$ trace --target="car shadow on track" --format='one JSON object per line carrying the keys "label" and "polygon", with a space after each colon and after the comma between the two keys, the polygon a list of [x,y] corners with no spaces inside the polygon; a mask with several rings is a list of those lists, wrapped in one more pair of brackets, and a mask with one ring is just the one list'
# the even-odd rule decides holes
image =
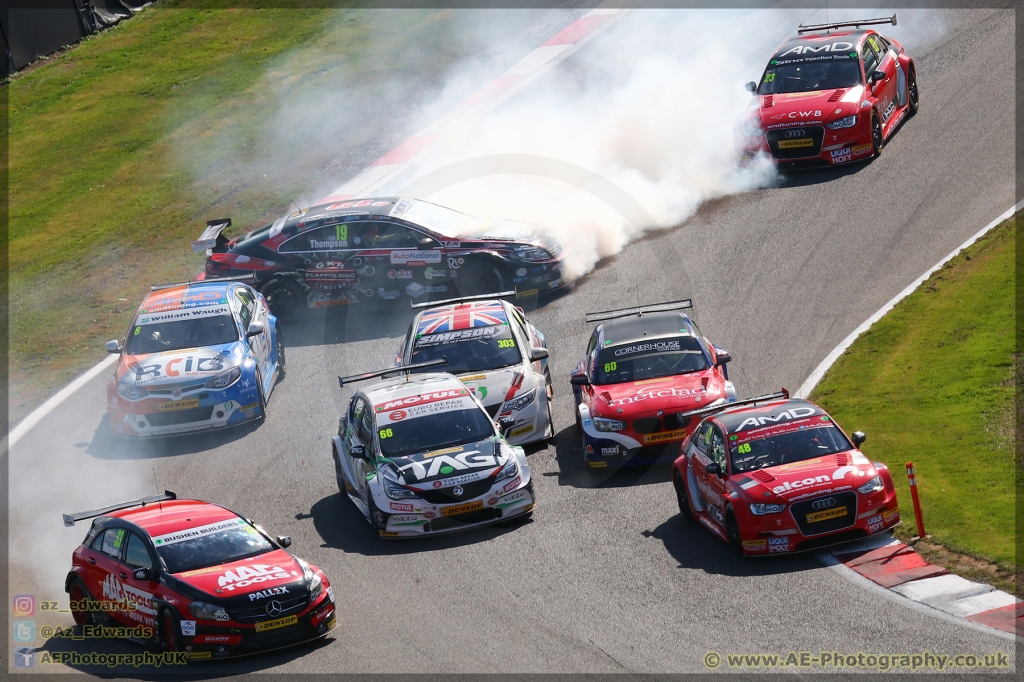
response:
{"label": "car shadow on track", "polygon": [[624,467],[613,466],[598,468],[594,468],[584,463],[580,448],[580,438],[574,424],[561,430],[551,442],[555,450],[555,455],[559,471],[543,474],[545,476],[557,476],[559,485],[581,488],[613,488],[666,483],[671,480],[671,461],[667,459],[663,461],[643,462]]}
{"label": "car shadow on track", "polygon": [[[56,637],[45,640],[41,646],[33,647],[31,668],[53,673],[66,672],[62,667],[104,678],[151,680],[166,680],[169,674],[173,674],[175,680],[212,679],[259,672],[291,662],[330,644],[336,636],[337,632],[320,639],[271,652],[232,659],[189,662],[185,664],[135,665],[128,663],[111,666],[102,663],[111,659],[99,659],[98,656],[145,656],[147,652],[152,656],[160,655],[157,649],[125,640],[105,638],[75,639],[68,637]],[[81,638],[82,630],[76,626],[73,631]]]}
{"label": "car shadow on track", "polygon": [[[363,516],[349,500],[337,493],[320,500],[311,507],[309,516],[313,518],[315,529],[324,541],[323,547],[366,556],[383,556],[408,554],[444,550],[488,541],[532,522],[531,518],[518,518],[492,525],[436,536],[394,540],[380,538],[376,530],[372,529]],[[308,518],[304,513],[300,518]]]}
{"label": "car shadow on track", "polygon": [[678,568],[701,570],[710,574],[738,577],[744,577],[790,573],[822,568],[822,564],[816,559],[813,553],[759,557],[741,557],[728,545],[713,535],[696,521],[684,519],[681,514],[675,514],[653,530],[644,531],[643,536],[660,540],[668,552],[678,563]]}
{"label": "car shadow on track", "polygon": [[798,170],[779,172],[774,188],[779,189],[803,187],[831,182],[867,170],[874,161],[874,157],[839,167],[828,167],[817,169]]}
{"label": "car shadow on track", "polygon": [[246,437],[261,427],[263,420],[254,421],[235,426],[191,434],[180,434],[175,436],[146,439],[133,439],[111,435],[107,417],[105,414],[95,431],[91,442],[74,444],[78,448],[84,448],[86,453],[97,459],[124,460],[170,457],[197,453],[212,450]]}

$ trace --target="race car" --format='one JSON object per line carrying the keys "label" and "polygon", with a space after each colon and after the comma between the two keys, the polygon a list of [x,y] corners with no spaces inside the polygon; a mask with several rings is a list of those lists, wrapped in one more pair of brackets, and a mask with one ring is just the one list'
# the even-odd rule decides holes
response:
{"label": "race car", "polygon": [[688,434],[689,419],[678,415],[699,406],[714,405],[734,401],[737,395],[725,367],[732,356],[708,341],[687,314],[678,311],[693,307],[687,300],[588,314],[586,321],[605,321],[593,330],[584,358],[573,371],[570,380],[576,404],[576,419],[584,461],[592,467],[648,463],[676,453],[675,444]]}
{"label": "race car", "polygon": [[761,156],[767,157],[781,170],[834,166],[878,156],[900,122],[918,111],[919,97],[915,65],[900,43],[863,26],[896,23],[896,14],[888,18],[798,27],[798,36],[783,42],[769,62],[759,83],[751,82],[745,87],[755,95],[736,132],[736,143],[741,162]]}
{"label": "race car", "polygon": [[745,556],[805,551],[848,541],[889,530],[901,522],[894,484],[885,463],[869,461],[858,449],[867,437],[860,431],[848,436],[822,408],[805,400],[791,399],[783,388],[783,392],[692,411],[689,417],[702,420],[681,446],[680,454],[673,464],[672,477],[681,514],[687,519],[693,518]]}
{"label": "race car", "polygon": [[249,519],[219,505],[195,500],[179,500],[173,491],[82,513],[63,515],[66,527],[89,518],[94,519],[85,538],[72,555],[72,566],[64,581],[75,623],[80,626],[103,625],[131,628],[134,640],[172,652],[184,652],[188,660],[230,657],[271,650],[323,637],[336,627],[334,592],[324,572],[286,551],[292,541],[286,536],[273,537]]}
{"label": "race car", "polygon": [[[535,502],[529,464],[522,448],[509,445],[502,432],[512,428],[513,420],[505,416],[496,424],[470,390],[453,375],[439,372],[394,378],[373,384],[353,396],[331,445],[339,490],[350,499],[382,538],[418,537],[441,534],[532,514]],[[444,359],[338,379],[342,384],[443,365]]]}
{"label": "race car", "polygon": [[[551,406],[553,393],[545,336],[526,319],[523,309],[490,295],[485,295],[412,305],[427,308],[416,315],[396,356],[396,365],[421,363],[443,358],[447,360],[445,371],[458,377],[481,402],[490,417],[511,417],[515,421],[508,433],[508,442],[518,445],[544,440],[554,435]],[[515,295],[514,290],[496,296]]]}
{"label": "race car", "polygon": [[107,388],[107,414],[112,435],[146,437],[171,435],[235,425],[265,417],[267,402],[278,379],[285,375],[286,363],[283,339],[276,317],[270,312],[265,298],[248,284],[254,281],[252,274],[238,277],[153,286],[130,325],[124,339],[108,341],[105,349],[120,356]]}
{"label": "race car", "polygon": [[230,219],[212,220],[192,248],[196,251],[205,251],[207,258],[204,276],[217,277],[253,271],[257,277],[257,288],[265,295],[275,315],[285,315],[298,309],[392,301],[420,301],[448,297],[452,292],[471,296],[516,287],[520,297],[530,297],[567,286],[562,271],[564,255],[558,240],[538,226],[510,221],[490,222],[430,203],[410,198],[384,197],[333,202],[302,209],[230,240],[222,232],[232,224]]}

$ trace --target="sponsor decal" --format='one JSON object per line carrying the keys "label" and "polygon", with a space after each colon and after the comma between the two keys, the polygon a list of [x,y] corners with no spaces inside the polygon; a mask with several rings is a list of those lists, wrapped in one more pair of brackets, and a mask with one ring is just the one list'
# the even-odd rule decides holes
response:
{"label": "sponsor decal", "polygon": [[211,658],[213,653],[210,651],[201,651],[199,652],[190,652],[187,654],[189,660],[195,660]]}
{"label": "sponsor decal", "polygon": [[846,507],[841,507],[839,508],[829,509],[805,515],[808,523],[818,522],[847,515],[848,511]]}
{"label": "sponsor decal", "polygon": [[388,414],[388,419],[393,422],[402,420],[406,418],[407,414],[404,410],[397,410]]}
{"label": "sponsor decal", "polygon": [[438,285],[436,286],[428,286],[424,288],[424,291],[428,293],[441,293],[449,291],[447,285]]}
{"label": "sponsor decal", "polygon": [[606,455],[619,455],[620,451],[619,446],[614,446],[610,447],[600,447],[601,453],[599,454]]}
{"label": "sponsor decal", "polygon": [[781,537],[771,537],[767,538],[768,542],[768,548],[770,553],[785,552],[789,551],[790,548],[789,543],[789,538],[785,536]]}
{"label": "sponsor decal", "polygon": [[500,507],[505,508],[503,507],[511,506],[529,497],[529,492],[524,489],[508,494],[502,497]]}
{"label": "sponsor decal", "polygon": [[426,289],[423,285],[417,282],[413,282],[405,288],[405,293],[412,298],[417,298],[425,293]]}
{"label": "sponsor decal", "polygon": [[882,521],[882,514],[877,514],[867,519],[867,524],[880,524]]}
{"label": "sponsor decal", "polygon": [[483,508],[484,504],[482,500],[478,500],[476,501],[451,507],[442,508],[440,511],[441,516],[450,516],[464,513],[466,512],[478,510]]}
{"label": "sponsor decal", "polygon": [[205,635],[200,635],[191,641],[194,644],[219,644],[236,645],[240,643],[242,638],[240,635],[218,635],[209,634]]}
{"label": "sponsor decal", "polygon": [[415,507],[411,504],[394,502],[390,502],[390,509],[395,511],[404,512],[413,512]]}
{"label": "sponsor decal", "polygon": [[851,154],[851,147],[845,147],[847,148],[832,150],[830,151],[830,155],[832,158],[846,156]]}
{"label": "sponsor decal", "polygon": [[231,309],[226,305],[219,305],[211,307],[196,309],[171,311],[164,313],[142,313],[136,321],[136,326],[143,326],[187,319],[194,319],[225,315],[231,315]]}
{"label": "sponsor decal", "polygon": [[386,206],[391,202],[383,201],[377,201],[362,200],[352,202],[354,201],[336,203],[332,204],[325,209],[327,212],[350,208],[364,207],[368,206],[381,207]]}
{"label": "sponsor decal", "polygon": [[900,518],[900,513],[898,508],[893,510],[883,513],[883,522],[887,525],[899,520]]}
{"label": "sponsor decal", "polygon": [[813,147],[814,143],[813,139],[809,138],[804,139],[788,140],[780,140],[777,144],[780,149],[809,147]]}
{"label": "sponsor decal", "polygon": [[431,451],[426,453],[421,456],[424,459],[430,458],[441,455],[461,452],[465,450],[465,446],[455,446],[447,448]]}
{"label": "sponsor decal", "polygon": [[[791,54],[802,55],[814,54],[823,52],[828,53],[849,53],[854,47],[853,43],[842,41],[839,41],[816,46],[812,44],[799,44],[782,53],[777,55],[776,59],[781,59]],[[816,91],[812,94],[820,94],[821,91]],[[812,93],[800,93],[806,95]],[[848,55],[841,55],[845,57]]]}
{"label": "sponsor decal", "polygon": [[411,265],[415,264],[418,265],[441,263],[442,250],[396,250],[390,252],[390,261],[392,264]]}
{"label": "sponsor decal", "polygon": [[270,581],[289,579],[291,575],[282,567],[259,564],[250,566],[239,566],[226,572],[218,578],[218,586],[229,591],[255,584]]}
{"label": "sponsor decal", "polygon": [[382,537],[399,537],[399,533],[398,532],[386,531],[381,530],[380,532],[379,530],[379,536]]}
{"label": "sponsor decal", "polygon": [[467,377],[460,377],[460,380],[464,382],[469,381],[485,380],[488,376],[485,374],[480,374]]}
{"label": "sponsor decal", "polygon": [[[399,468],[400,472],[406,472],[411,470],[411,474],[418,480],[422,480],[459,471],[483,467],[496,467],[498,463],[494,455],[480,453],[478,450],[474,450],[454,455],[440,455],[433,457],[427,462],[414,461]],[[475,481],[479,479],[479,475],[474,474],[470,477],[464,476],[441,480],[442,488]]]}
{"label": "sponsor decal", "polygon": [[868,523],[868,533],[874,533],[884,528],[884,525],[880,522],[876,523]]}
{"label": "sponsor decal", "polygon": [[157,406],[158,411],[172,411],[199,407],[199,399],[188,399],[183,401],[163,403]]}
{"label": "sponsor decal", "polygon": [[661,383],[673,381],[674,377],[669,376],[667,377],[663,377],[634,382],[633,383],[634,386],[638,386],[655,383]]}
{"label": "sponsor decal", "polygon": [[641,353],[657,352],[676,351],[681,350],[680,340],[670,340],[668,341],[663,341],[640,343],[618,348],[614,352],[615,357],[619,357]]}
{"label": "sponsor decal", "polygon": [[389,213],[390,216],[395,217],[399,217],[409,210],[413,204],[413,200],[408,198],[401,198],[393,207]]}
{"label": "sponsor decal", "polygon": [[311,304],[311,307],[315,308],[339,306],[351,304],[351,300],[347,298],[337,298],[333,299],[324,299],[316,301]]}
{"label": "sponsor decal", "polygon": [[380,405],[375,406],[375,411],[379,413],[398,409],[413,405],[421,405],[444,400],[448,400],[470,395],[468,389],[450,389],[438,392],[426,393],[388,401]]}
{"label": "sponsor decal", "polygon": [[815,458],[791,463],[783,465],[777,468],[780,470],[787,470],[811,465],[821,463],[822,459],[820,458]]}
{"label": "sponsor decal", "polygon": [[412,271],[404,269],[392,269],[388,271],[387,275],[389,279],[412,279]]}
{"label": "sponsor decal", "polygon": [[269,588],[248,594],[250,601],[254,601],[276,595],[291,594],[286,586],[278,586],[280,587]]}
{"label": "sponsor decal", "polygon": [[102,585],[102,598],[124,605],[135,604],[134,608],[129,608],[118,611],[132,620],[151,626],[155,625],[155,611],[152,600],[152,594],[116,580],[113,575],[109,574],[104,579]]}
{"label": "sponsor decal", "polygon": [[601,461],[592,461],[590,462],[589,463],[590,467],[594,467],[596,468],[603,467],[607,467],[607,462]]}
{"label": "sponsor decal", "polygon": [[528,297],[535,296],[539,293],[537,288],[525,291],[520,291],[522,292],[517,291],[516,298],[524,298]]}
{"label": "sponsor decal", "polygon": [[896,102],[892,101],[885,110],[882,115],[883,121],[884,122],[888,121],[896,107]]}
{"label": "sponsor decal", "polygon": [[[775,124],[767,126],[768,130],[793,127],[814,125],[821,124],[822,120],[810,120],[808,121],[797,121]],[[797,131],[801,133],[806,131]]]}
{"label": "sponsor decal", "polygon": [[759,539],[757,540],[746,540],[742,542],[743,548],[750,551],[767,551],[766,539]]}
{"label": "sponsor decal", "polygon": [[851,148],[852,155],[857,156],[872,153],[873,151],[873,145],[869,143],[869,144],[858,145]]}
{"label": "sponsor decal", "polygon": [[835,165],[848,162],[853,158],[851,154],[848,154],[839,156],[834,155],[830,158],[830,162]]}
{"label": "sponsor decal", "polygon": [[514,274],[518,277],[525,277],[527,274],[527,269],[525,268],[519,268]]}
{"label": "sponsor decal", "polygon": [[459,269],[464,263],[464,258],[448,257],[447,261],[450,269],[454,271]]}
{"label": "sponsor decal", "polygon": [[436,515],[436,513],[432,511],[424,511],[423,516],[429,519],[430,518],[434,518]]}
{"label": "sponsor decal", "polygon": [[514,438],[529,433],[535,429],[533,424],[521,427],[514,429],[510,432],[509,437]]}
{"label": "sponsor decal", "polygon": [[608,402],[609,406],[613,406],[626,405],[650,399],[672,397],[700,396],[701,390],[675,387],[665,387],[667,388],[655,389],[643,388],[634,395],[613,399]]}
{"label": "sponsor decal", "polygon": [[297,623],[297,616],[295,615],[285,617],[269,621],[257,622],[255,625],[255,629],[256,633],[288,626],[293,625]]}
{"label": "sponsor decal", "polygon": [[466,329],[419,336],[416,340],[414,346],[420,348],[442,344],[480,339],[489,339],[506,333],[510,330],[506,324],[498,324]]}
{"label": "sponsor decal", "polygon": [[457,240],[443,240],[442,244],[444,248],[461,248],[461,241]]}
{"label": "sponsor decal", "polygon": [[503,493],[506,493],[516,488],[520,485],[521,481],[521,477],[517,476],[516,478],[509,482],[504,485],[503,489]]}
{"label": "sponsor decal", "polygon": [[388,519],[389,524],[405,524],[409,525],[426,523],[421,517],[414,515],[394,515]]}
{"label": "sponsor decal", "polygon": [[743,421],[736,430],[741,431],[751,427],[764,426],[769,422],[776,423],[782,420],[794,420],[803,418],[815,414],[816,410],[812,408],[795,407],[784,411],[777,416],[761,417],[751,417]]}
{"label": "sponsor decal", "polygon": [[662,442],[681,439],[685,437],[686,433],[686,429],[680,429],[646,435],[643,436],[643,443],[645,444]]}
{"label": "sponsor decal", "polygon": [[179,574],[183,577],[190,577],[209,573],[222,571],[225,567],[222,565],[218,565],[199,569],[192,570]]}
{"label": "sponsor decal", "polygon": [[243,519],[237,517],[232,519],[217,522],[187,529],[159,536],[153,538],[154,545],[158,547],[206,536],[215,533],[247,525]]}
{"label": "sponsor decal", "polygon": [[182,620],[180,624],[181,626],[181,634],[184,636],[188,636],[190,637],[196,634],[196,620]]}

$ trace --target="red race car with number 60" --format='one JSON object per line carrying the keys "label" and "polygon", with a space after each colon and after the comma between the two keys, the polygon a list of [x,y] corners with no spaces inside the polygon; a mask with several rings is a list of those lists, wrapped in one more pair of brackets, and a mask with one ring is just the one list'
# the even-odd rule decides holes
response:
{"label": "red race car with number 60", "polygon": [[896,495],[887,465],[870,461],[857,449],[867,436],[855,431],[850,440],[825,411],[806,400],[790,399],[785,389],[780,393],[692,411],[687,416],[704,419],[681,445],[681,454],[674,462],[672,476],[680,511],[685,519],[694,518],[745,556],[802,551],[853,540],[890,529],[901,522]]}

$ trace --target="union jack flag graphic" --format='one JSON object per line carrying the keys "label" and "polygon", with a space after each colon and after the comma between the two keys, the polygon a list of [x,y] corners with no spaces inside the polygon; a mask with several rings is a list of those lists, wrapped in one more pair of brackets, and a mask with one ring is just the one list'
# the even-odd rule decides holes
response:
{"label": "union jack flag graphic", "polygon": [[439,333],[492,325],[507,324],[507,316],[501,303],[490,301],[448,305],[429,310],[423,313],[418,324],[417,335],[421,335]]}

